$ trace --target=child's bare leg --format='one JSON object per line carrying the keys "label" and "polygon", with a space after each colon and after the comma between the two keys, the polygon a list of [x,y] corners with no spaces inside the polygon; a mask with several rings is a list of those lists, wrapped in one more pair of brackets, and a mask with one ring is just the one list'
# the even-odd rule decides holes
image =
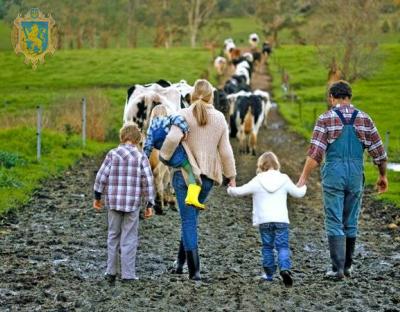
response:
{"label": "child's bare leg", "polygon": [[182,163],[182,167],[184,170],[188,175],[188,180],[189,184],[196,184],[196,179],[193,172],[192,167],[189,162],[188,160],[185,160],[183,164]]}

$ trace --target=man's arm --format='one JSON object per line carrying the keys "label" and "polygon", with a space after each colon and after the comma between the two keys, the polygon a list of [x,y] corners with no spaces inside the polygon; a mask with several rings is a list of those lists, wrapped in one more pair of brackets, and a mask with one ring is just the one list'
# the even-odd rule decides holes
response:
{"label": "man's arm", "polygon": [[388,182],[386,174],[387,160],[387,155],[384,148],[383,143],[380,136],[378,131],[374,123],[371,118],[368,118],[368,122],[367,124],[369,127],[368,138],[371,144],[368,148],[368,153],[373,159],[374,163],[378,166],[379,176],[376,185],[378,193],[385,193],[388,189]]}
{"label": "man's arm", "polygon": [[388,182],[386,174],[387,161],[381,161],[378,166],[379,175],[378,179],[376,183],[376,188],[377,186],[378,193],[383,193],[387,191],[388,189]]}
{"label": "man's arm", "polygon": [[321,115],[318,119],[314,128],[310,146],[305,164],[301,175],[298,182],[297,181],[297,186],[300,187],[306,184],[311,173],[315,168],[317,168],[322,161],[328,143],[327,140],[327,133],[323,118]]}
{"label": "man's arm", "polygon": [[308,179],[312,171],[319,166],[319,163],[317,161],[310,157],[307,157],[302,173],[297,183],[297,186],[300,187],[307,184]]}

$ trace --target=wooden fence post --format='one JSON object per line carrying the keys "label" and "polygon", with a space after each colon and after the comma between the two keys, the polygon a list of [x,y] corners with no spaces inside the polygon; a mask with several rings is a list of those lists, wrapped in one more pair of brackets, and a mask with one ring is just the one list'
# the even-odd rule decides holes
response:
{"label": "wooden fence post", "polygon": [[388,130],[387,129],[385,136],[385,145],[384,147],[387,154],[388,154],[389,144],[390,135],[390,131]]}
{"label": "wooden fence post", "polygon": [[36,132],[37,138],[37,161],[40,161],[41,159],[41,137],[42,119],[42,108],[39,106],[37,106],[37,134]]}
{"label": "wooden fence post", "polygon": [[84,148],[86,145],[86,99],[84,96],[82,99],[82,144]]}

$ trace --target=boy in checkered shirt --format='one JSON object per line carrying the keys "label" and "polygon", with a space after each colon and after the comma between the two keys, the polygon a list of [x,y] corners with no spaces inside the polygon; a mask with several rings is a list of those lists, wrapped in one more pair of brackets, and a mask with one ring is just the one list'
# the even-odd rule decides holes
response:
{"label": "boy in checkered shirt", "polygon": [[108,250],[108,258],[107,263],[106,278],[111,282],[115,281],[118,262],[118,253],[120,248],[121,254],[121,276],[122,280],[128,282],[138,279],[136,275],[135,264],[138,241],[139,211],[143,201],[147,201],[147,206],[145,216],[149,217],[153,215],[151,207],[154,203],[155,194],[154,190],[152,173],[148,159],[145,154],[140,151],[136,146],[141,142],[142,136],[140,130],[136,124],[130,123],[124,125],[120,131],[120,138],[121,144],[117,147],[108,152],[96,176],[94,187],[95,198],[93,206],[98,211],[102,208],[101,197],[103,193],[105,196],[105,205],[108,209],[108,238],[107,242]]}

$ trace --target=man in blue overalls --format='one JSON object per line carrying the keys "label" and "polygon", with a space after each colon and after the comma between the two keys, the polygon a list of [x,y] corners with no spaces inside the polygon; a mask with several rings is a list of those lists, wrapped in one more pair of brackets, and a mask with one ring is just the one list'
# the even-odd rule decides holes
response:
{"label": "man in blue overalls", "polygon": [[379,193],[386,192],[388,187],[388,183],[386,175],[386,167],[387,157],[379,134],[371,118],[363,112],[354,108],[351,103],[352,91],[350,85],[344,81],[338,81],[329,86],[328,99],[330,109],[319,117],[315,126],[307,159],[301,176],[298,183],[299,186],[306,184],[310,174],[322,161],[325,154],[325,161],[321,168],[321,174],[325,215],[325,226],[328,239],[332,266],[332,270],[327,272],[327,276],[340,279],[351,275],[354,249],[357,235],[358,220],[361,208],[361,203],[364,186],[363,153],[366,148],[379,170],[379,177],[377,183]]}

